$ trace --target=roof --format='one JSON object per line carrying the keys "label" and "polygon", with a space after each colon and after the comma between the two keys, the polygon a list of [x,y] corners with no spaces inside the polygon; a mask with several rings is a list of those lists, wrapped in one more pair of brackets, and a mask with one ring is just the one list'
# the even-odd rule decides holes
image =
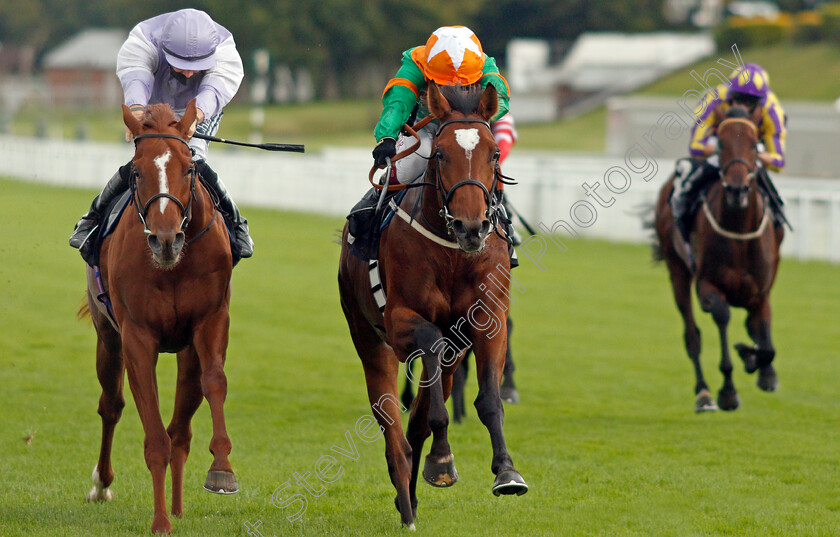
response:
{"label": "roof", "polygon": [[111,29],[87,29],[77,34],[55,48],[44,56],[43,63],[44,68],[60,69],[79,68],[90,68],[106,70],[116,70],[117,53],[129,34],[125,30],[109,28]]}
{"label": "roof", "polygon": [[632,88],[653,80],[664,74],[691,64],[714,53],[715,49],[712,37],[707,34],[687,34],[660,32],[641,34],[597,33],[585,33],[579,37],[554,76],[555,81],[581,91],[597,91],[618,85]]}

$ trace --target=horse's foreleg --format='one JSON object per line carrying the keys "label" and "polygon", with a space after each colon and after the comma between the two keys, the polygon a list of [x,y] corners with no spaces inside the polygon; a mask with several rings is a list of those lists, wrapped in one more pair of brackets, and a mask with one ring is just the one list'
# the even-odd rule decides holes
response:
{"label": "horse's foreleg", "polygon": [[232,444],[226,430],[224,407],[227,391],[227,381],[224,369],[228,340],[229,316],[227,308],[222,308],[220,311],[203,319],[195,328],[193,339],[193,346],[198,355],[201,367],[200,383],[203,395],[207,399],[211,414],[213,433],[209,448],[214,457],[204,485],[205,490],[215,493],[226,494],[238,492],[239,487],[228,458],[232,448]]}
{"label": "horse's foreleg", "polygon": [[[496,476],[492,491],[495,495],[506,494],[523,494],[527,492],[528,486],[522,477],[514,468],[512,460],[507,450],[503,432],[504,411],[500,395],[500,385],[504,364],[507,335],[506,327],[491,337],[481,332],[472,338],[476,362],[476,371],[479,387],[478,395],[474,403],[479,417],[490,434],[493,455],[491,470]],[[497,315],[505,315],[500,310]]]}
{"label": "horse's foreleg", "polygon": [[171,459],[172,489],[172,497],[171,512],[173,516],[183,517],[183,488],[185,464],[189,454],[192,435],[190,423],[203,398],[200,380],[201,376],[200,360],[192,347],[188,347],[177,354],[178,373],[173,416],[167,430],[171,439],[172,451]]}
{"label": "horse's foreleg", "polygon": [[123,395],[123,382],[125,367],[119,344],[119,336],[107,326],[107,333],[99,336],[97,343],[97,374],[102,390],[98,410],[102,420],[102,434],[99,458],[92,477],[94,487],[87,494],[87,501],[109,501],[113,499],[113,493],[109,488],[114,478],[114,474],[111,464],[111,453],[114,430],[121,416],[125,403]]}
{"label": "horse's foreleg", "polygon": [[171,523],[167,514],[165,499],[165,481],[166,471],[171,455],[171,443],[162,421],[159,408],[155,368],[157,360],[157,350],[151,336],[132,323],[122,322],[122,341],[126,368],[131,389],[145,433],[144,452],[146,463],[152,476],[154,496],[154,517],[152,527],[152,533],[170,534]]}
{"label": "horse's foreleg", "polygon": [[410,492],[412,450],[402,430],[401,414],[408,410],[397,397],[398,360],[391,349],[381,341],[361,314],[354,315],[345,309],[348,322],[354,344],[363,364],[367,389],[371,407],[385,438],[386,451],[385,455],[391,481],[397,492],[395,504],[401,516],[401,522],[404,527],[414,528],[414,520],[416,516],[417,500]]}
{"label": "horse's foreleg", "polygon": [[684,343],[688,356],[692,363],[696,377],[695,392],[696,399],[695,404],[695,411],[700,412],[717,410],[717,406],[712,398],[707,384],[704,377],[700,361],[701,343],[700,332],[697,326],[693,315],[691,291],[692,276],[690,272],[672,249],[670,249],[671,255],[667,256],[667,263],[675,301],[684,323]]}
{"label": "horse's foreleg", "polygon": [[429,484],[439,487],[448,487],[455,483],[458,477],[448,439],[447,431],[449,420],[445,402],[451,390],[453,364],[442,364],[439,355],[450,356],[457,361],[457,349],[446,347],[446,341],[440,329],[433,324],[423,319],[413,311],[405,309],[392,314],[392,331],[399,336],[395,337],[397,348],[411,358],[420,357],[423,363],[423,373],[419,384],[423,392],[423,400],[418,393],[418,402],[414,405],[407,436],[414,452],[415,463],[411,482],[416,482],[416,473],[419,468],[419,455],[417,447],[422,448],[423,442],[428,435],[426,428],[430,430],[433,438],[431,447],[424,464],[423,477]]}
{"label": "horse's foreleg", "polygon": [[704,311],[711,313],[719,331],[721,350],[721,359],[719,368],[724,377],[724,383],[718,394],[718,406],[724,410],[736,410],[740,404],[739,398],[732,379],[733,368],[729,354],[727,330],[730,317],[730,306],[720,291],[706,280],[700,280],[697,290],[701,306]]}
{"label": "horse's foreleg", "polygon": [[519,403],[519,394],[514,382],[513,374],[515,370],[511,346],[511,333],[513,329],[513,324],[512,319],[508,316],[507,323],[507,340],[505,362],[503,373],[503,379],[500,390],[500,395],[503,401],[508,403],[515,404]]}
{"label": "horse's foreleg", "polygon": [[472,351],[468,351],[466,355],[452,374],[452,386],[451,395],[453,411],[453,418],[456,423],[460,423],[465,416],[465,388],[468,371],[469,357]]}
{"label": "horse's foreleg", "polygon": [[772,342],[770,330],[771,322],[771,311],[769,298],[765,297],[760,307],[749,312],[746,322],[748,333],[757,346],[750,348],[745,345],[739,344],[736,348],[746,365],[752,355],[753,367],[759,370],[757,384],[760,389],[770,392],[775,391],[778,386],[778,378],[772,363],[775,356],[775,349]]}

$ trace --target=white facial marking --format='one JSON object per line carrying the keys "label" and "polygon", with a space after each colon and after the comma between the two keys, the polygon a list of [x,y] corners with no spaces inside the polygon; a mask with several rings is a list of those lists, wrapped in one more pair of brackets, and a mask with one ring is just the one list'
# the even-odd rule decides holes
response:
{"label": "white facial marking", "polygon": [[466,157],[469,163],[469,175],[471,178],[471,166],[472,150],[478,145],[480,138],[478,128],[467,128],[465,129],[459,129],[455,131],[456,142],[465,150]]}
{"label": "white facial marking", "polygon": [[[168,149],[165,153],[155,158],[154,163],[158,170],[159,174],[160,192],[163,193],[168,193],[168,181],[166,173],[166,165],[169,161],[171,157],[171,153]],[[169,199],[165,197],[159,199],[160,205],[160,212],[163,214]]]}
{"label": "white facial marking", "polygon": [[456,141],[467,153],[468,158],[471,158],[471,152],[478,144],[480,139],[478,129],[476,128],[469,128],[465,129],[459,129],[455,131]]}

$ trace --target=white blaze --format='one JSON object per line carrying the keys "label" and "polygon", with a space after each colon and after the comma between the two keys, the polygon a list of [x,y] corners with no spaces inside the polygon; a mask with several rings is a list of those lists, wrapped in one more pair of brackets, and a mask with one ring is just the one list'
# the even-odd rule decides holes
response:
{"label": "white blaze", "polygon": [[480,138],[478,128],[468,128],[466,129],[459,129],[455,131],[456,142],[465,150],[466,157],[469,162],[469,175],[471,178],[471,166],[472,150],[478,145]]}
{"label": "white blaze", "polygon": [[[169,161],[171,157],[171,153],[168,149],[164,154],[155,158],[154,163],[158,170],[159,174],[160,192],[163,193],[168,193],[168,181],[166,173],[166,165]],[[166,205],[168,204],[169,198],[163,197],[159,199],[160,205],[160,211],[163,215]]]}
{"label": "white blaze", "polygon": [[466,129],[459,129],[455,131],[456,141],[466,152],[467,158],[471,158],[471,152],[478,144],[480,139],[478,129],[476,128],[470,128]]}

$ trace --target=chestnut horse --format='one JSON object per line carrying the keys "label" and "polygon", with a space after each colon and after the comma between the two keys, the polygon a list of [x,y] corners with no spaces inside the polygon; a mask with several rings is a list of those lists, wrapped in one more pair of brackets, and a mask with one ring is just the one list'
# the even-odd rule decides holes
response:
{"label": "chestnut horse", "polygon": [[[230,288],[232,260],[227,232],[206,189],[198,182],[187,140],[197,110],[192,100],[179,122],[168,105],[150,105],[140,123],[124,105],[123,118],[136,143],[132,177],[133,208],[124,213],[114,232],[103,242],[100,259],[102,285],[110,296],[115,325],[97,304],[97,294],[89,283],[88,305],[97,333],[97,373],[103,391],[98,405],[103,425],[99,459],[93,473],[94,486],[87,496],[89,501],[108,501],[114,496],[109,488],[114,478],[110,457],[114,430],[124,405],[123,378],[125,369],[145,433],[144,456],[152,477],[154,493],[153,533],[170,533],[171,523],[166,511],[165,486],[167,466],[172,466],[172,516],[183,517],[183,484],[185,463],[190,450],[191,432],[190,421],[205,396],[209,402],[213,424],[213,436],[209,446],[214,458],[204,486],[210,492],[233,493],[239,489],[228,458],[232,446],[226,431],[223,408],[227,387],[223,369],[228,341]],[[178,370],[174,414],[166,429],[161,419],[155,370],[159,352],[177,352]]]}
{"label": "chestnut horse", "polygon": [[[730,319],[730,305],[748,310],[746,328],[755,346],[740,344],[735,345],[748,373],[759,371],[757,385],[764,391],[774,391],[779,383],[772,364],[775,353],[770,334],[771,314],[769,296],[779,265],[779,249],[783,236],[783,229],[773,225],[772,208],[757,186],[757,154],[758,132],[756,121],[742,107],[734,107],[716,129],[719,141],[720,177],[702,196],[702,206],[695,217],[691,242],[696,264],[696,274],[677,252],[672,234],[676,233],[669,201],[673,187],[674,176],[661,189],[656,208],[655,228],[659,258],[666,261],[677,306],[683,318],[685,345],[696,374],[695,411],[736,410],[740,403],[732,378],[732,367],[727,340],[727,326]],[[724,383],[718,394],[717,405],[712,399],[700,365],[701,334],[694,321],[691,300],[691,282],[696,281],[696,291],[703,311],[711,313],[719,331],[721,348],[720,370],[724,377]]]}
{"label": "chestnut horse", "polygon": [[[479,391],[475,404],[480,419],[489,431],[493,453],[491,469],[496,476],[493,494],[524,494],[528,486],[516,470],[506,448],[502,427],[504,412],[499,392],[505,359],[508,294],[486,294],[488,275],[510,286],[508,247],[496,230],[498,149],[488,123],[498,110],[498,96],[491,84],[482,92],[478,86],[439,88],[431,82],[426,93],[430,112],[439,122],[422,188],[409,191],[400,204],[400,209],[381,236],[378,262],[386,303],[381,314],[369,284],[369,264],[350,254],[345,225],[338,278],[341,301],[354,344],[364,368],[370,404],[384,433],[389,474],[397,493],[395,501],[403,525],[413,529],[417,506],[416,487],[424,439],[434,436],[422,475],[432,486],[445,487],[454,484],[458,477],[447,437],[448,417],[445,404],[452,388],[452,373],[471,346],[476,357]],[[420,356],[424,365],[417,396],[413,401],[406,435],[402,432],[397,380],[400,361],[409,363]]]}

